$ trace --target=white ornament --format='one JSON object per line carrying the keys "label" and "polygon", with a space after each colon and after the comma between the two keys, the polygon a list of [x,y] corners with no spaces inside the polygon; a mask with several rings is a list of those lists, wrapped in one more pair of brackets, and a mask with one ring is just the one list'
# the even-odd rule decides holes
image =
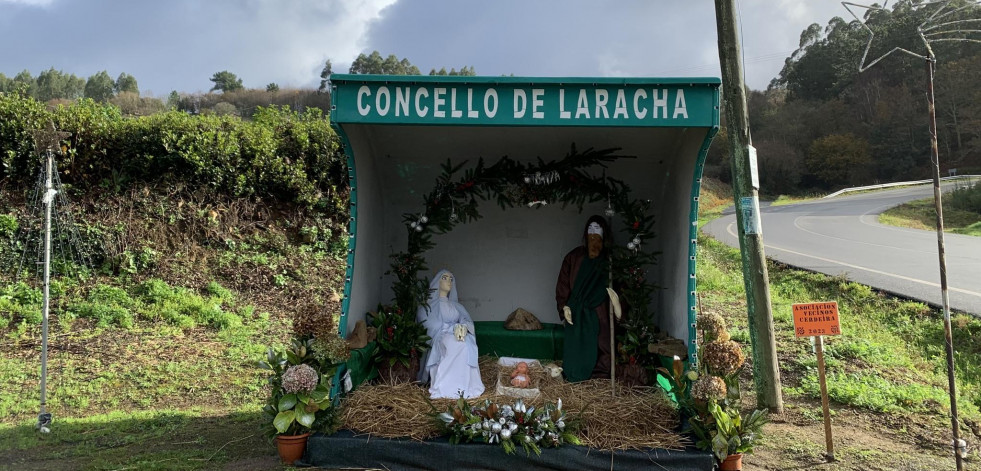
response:
{"label": "white ornament", "polygon": [[413,223],[410,223],[410,227],[413,229],[414,229],[419,225],[415,222],[411,222]]}
{"label": "white ornament", "polygon": [[491,427],[492,432],[496,433],[500,433],[502,431],[502,427],[500,423],[495,422],[495,423],[492,424],[492,429]]}
{"label": "white ornament", "polygon": [[422,232],[423,228],[421,225],[419,225],[415,227],[415,230],[418,232]]}
{"label": "white ornament", "polygon": [[420,218],[419,222],[422,224],[424,224],[428,222],[428,220],[427,216],[424,215]]}
{"label": "white ornament", "polygon": [[633,244],[638,245],[642,242],[641,241],[639,238],[640,237],[636,237],[632,239]]}
{"label": "white ornament", "polygon": [[524,178],[524,182],[527,184],[531,182],[531,178],[529,176],[525,176]]}
{"label": "white ornament", "polygon": [[634,250],[636,246],[633,242],[629,242],[627,245],[627,248],[631,250]]}
{"label": "white ornament", "polygon": [[605,211],[605,215],[608,217],[612,217],[616,214],[614,210],[613,209],[608,207]]}
{"label": "white ornament", "polygon": [[512,433],[510,429],[505,429],[501,430],[500,434],[503,439],[508,439],[510,438]]}

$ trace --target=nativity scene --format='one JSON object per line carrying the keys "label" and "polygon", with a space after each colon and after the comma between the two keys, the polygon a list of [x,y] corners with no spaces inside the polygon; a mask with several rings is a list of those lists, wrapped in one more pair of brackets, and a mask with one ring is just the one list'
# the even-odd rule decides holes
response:
{"label": "nativity scene", "polygon": [[[479,469],[556,469],[577,462],[579,468],[638,463],[672,469],[711,469],[716,462],[710,453],[694,450],[694,442],[684,431],[676,370],[686,372],[699,365],[695,319],[695,217],[701,169],[708,146],[718,127],[718,80],[701,79],[535,79],[548,106],[560,106],[563,86],[602,89],[613,84],[629,93],[655,87],[676,89],[685,95],[687,113],[674,120],[598,122],[520,121],[517,108],[525,78],[408,78],[336,75],[331,78],[335,111],[330,120],[343,139],[352,184],[350,246],[340,327],[341,334],[366,326],[368,345],[353,351],[344,373],[354,379],[341,392],[340,433],[310,439],[309,464],[362,465],[349,455],[392,455],[371,464],[392,469],[423,468],[433,454],[467,457],[448,466]],[[424,116],[380,114],[391,91],[405,85],[435,93],[444,81],[461,84],[499,100],[488,103],[495,113],[465,121],[429,122]],[[378,113],[358,114],[358,99],[378,106]],[[425,441],[415,462],[415,448],[400,438]],[[508,314],[521,319],[521,330],[506,327]],[[477,442],[460,452],[442,446]],[[499,447],[505,452],[476,459]]]}

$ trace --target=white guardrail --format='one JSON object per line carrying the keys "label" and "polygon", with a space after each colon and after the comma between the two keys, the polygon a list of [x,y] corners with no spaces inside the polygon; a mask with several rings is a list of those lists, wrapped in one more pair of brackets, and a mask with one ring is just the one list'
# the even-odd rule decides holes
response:
{"label": "white guardrail", "polygon": [[[858,191],[862,191],[880,189],[901,186],[908,186],[932,183],[933,179],[924,180],[900,182],[849,188],[843,189],[822,197],[823,198],[831,198],[846,193]],[[972,181],[981,179],[981,175],[964,175],[962,176],[953,176],[940,178],[941,181],[946,181],[967,180]]]}

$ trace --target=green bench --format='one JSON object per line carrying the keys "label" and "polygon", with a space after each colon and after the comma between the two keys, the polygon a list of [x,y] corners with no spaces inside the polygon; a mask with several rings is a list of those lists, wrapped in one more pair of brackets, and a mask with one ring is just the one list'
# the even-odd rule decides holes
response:
{"label": "green bench", "polygon": [[504,356],[545,360],[560,360],[563,355],[564,330],[562,324],[543,323],[543,330],[509,330],[504,328],[504,322],[498,321],[479,321],[474,323],[477,346],[480,355]]}

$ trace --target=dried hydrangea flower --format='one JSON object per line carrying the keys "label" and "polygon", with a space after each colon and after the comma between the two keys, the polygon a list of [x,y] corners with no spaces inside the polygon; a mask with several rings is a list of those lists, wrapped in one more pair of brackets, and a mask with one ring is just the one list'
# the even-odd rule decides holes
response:
{"label": "dried hydrangea flower", "polygon": [[309,392],[315,389],[319,380],[319,375],[313,368],[305,364],[290,366],[283,374],[282,385],[283,389],[287,394],[291,394],[299,392]]}
{"label": "dried hydrangea flower", "polygon": [[709,375],[704,375],[692,384],[690,395],[693,399],[706,402],[711,399],[718,400],[725,398],[727,391],[725,383],[721,378]]}
{"label": "dried hydrangea flower", "polygon": [[322,364],[333,364],[345,362],[350,358],[350,352],[347,342],[335,333],[315,337],[313,344],[313,354]]}
{"label": "dried hydrangea flower", "polygon": [[705,313],[702,313],[697,320],[699,329],[702,330],[703,334],[705,337],[704,342],[710,342],[716,340],[722,333],[726,332],[726,324],[724,319],[718,313],[712,312]]}
{"label": "dried hydrangea flower", "polygon": [[703,346],[702,351],[704,361],[710,372],[718,375],[725,376],[734,373],[743,365],[745,358],[739,344],[732,340],[711,342]]}

